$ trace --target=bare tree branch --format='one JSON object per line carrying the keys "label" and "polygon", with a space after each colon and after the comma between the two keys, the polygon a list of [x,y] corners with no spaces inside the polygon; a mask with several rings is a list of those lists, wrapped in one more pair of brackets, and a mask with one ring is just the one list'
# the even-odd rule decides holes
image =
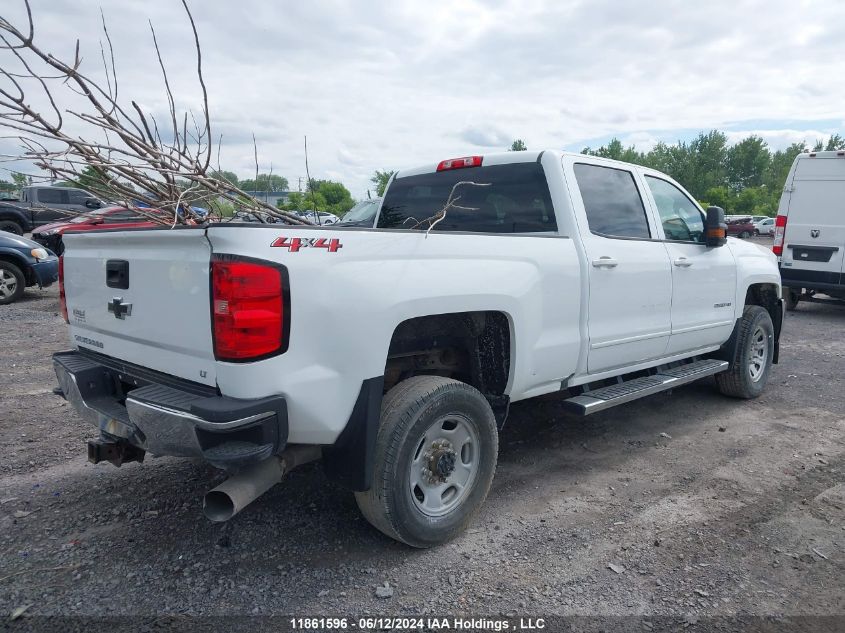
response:
{"label": "bare tree branch", "polygon": [[[46,172],[49,178],[81,183],[95,195],[134,210],[159,222],[173,224],[197,219],[189,207],[200,202],[223,200],[295,224],[310,224],[301,218],[251,196],[220,176],[219,161],[221,135],[217,150],[218,173],[209,173],[213,148],[208,94],[202,67],[202,53],[197,27],[186,0],[182,4],[192,31],[197,60],[196,75],[202,94],[201,117],[190,111],[179,112],[154,27],[150,24],[154,52],[163,77],[171,128],[171,137],[163,139],[155,116],[146,111],[133,99],[127,111],[118,100],[118,82],[114,48],[102,9],[101,20],[105,45],[100,41],[100,54],[105,80],[100,82],[82,72],[83,59],[78,40],[71,61],[63,61],[42,49],[36,42],[36,31],[29,0],[24,0],[27,18],[27,26],[19,28],[0,15],[0,51],[5,51],[6,60],[0,53],[0,123],[20,145],[21,153],[13,158],[27,160]],[[82,99],[83,106],[61,107],[63,90]],[[48,102],[52,113],[47,117],[31,103]],[[35,81],[37,94],[27,93],[28,81]],[[171,214],[163,219],[157,208]],[[68,127],[66,118],[75,122],[72,130]],[[256,145],[256,175],[258,169]]]}

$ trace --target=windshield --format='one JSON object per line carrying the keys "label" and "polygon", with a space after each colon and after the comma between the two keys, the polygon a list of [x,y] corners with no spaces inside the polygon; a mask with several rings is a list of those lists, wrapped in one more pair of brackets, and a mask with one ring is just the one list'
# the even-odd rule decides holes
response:
{"label": "windshield", "polygon": [[360,222],[373,222],[379,206],[381,202],[380,198],[360,202],[350,209],[341,219],[341,223]]}
{"label": "windshield", "polygon": [[[557,230],[555,216],[543,167],[535,161],[445,171],[395,178],[387,190],[378,220],[378,228],[387,228],[446,231],[461,231],[499,233],[553,232]],[[452,206],[443,215],[440,215],[452,195]]]}

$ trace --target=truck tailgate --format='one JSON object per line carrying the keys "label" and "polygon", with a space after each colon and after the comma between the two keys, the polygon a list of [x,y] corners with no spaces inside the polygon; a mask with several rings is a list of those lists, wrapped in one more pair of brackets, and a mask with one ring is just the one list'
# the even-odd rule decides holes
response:
{"label": "truck tailgate", "polygon": [[148,230],[116,232],[93,232],[65,235],[64,278],[71,342],[79,347],[185,379],[209,385],[216,385],[211,328],[209,274],[211,250],[203,228],[187,228],[179,230]]}

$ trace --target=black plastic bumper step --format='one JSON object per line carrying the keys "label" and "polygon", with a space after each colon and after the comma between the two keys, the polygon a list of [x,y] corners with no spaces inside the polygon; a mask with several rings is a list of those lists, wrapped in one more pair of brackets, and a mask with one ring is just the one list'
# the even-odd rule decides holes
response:
{"label": "black plastic bumper step", "polygon": [[564,401],[565,408],[570,412],[581,415],[587,415],[643,397],[673,388],[728,369],[729,363],[721,360],[705,359],[669,368],[661,369],[654,375],[636,378],[605,387],[585,392]]}
{"label": "black plastic bumper step", "polygon": [[227,441],[203,451],[203,457],[214,466],[223,467],[234,464],[243,465],[260,461],[271,456],[274,448],[272,444],[259,444],[243,441]]}

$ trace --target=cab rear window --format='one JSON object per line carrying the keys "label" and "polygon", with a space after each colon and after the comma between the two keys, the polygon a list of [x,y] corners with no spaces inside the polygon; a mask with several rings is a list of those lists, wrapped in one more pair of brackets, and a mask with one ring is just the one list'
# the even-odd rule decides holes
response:
{"label": "cab rear window", "polygon": [[378,219],[378,228],[428,230],[436,218],[438,212],[445,206],[453,188],[459,182],[467,181],[474,184],[458,185],[453,198],[455,205],[448,209],[444,218],[433,226],[433,231],[457,231],[499,233],[524,233],[555,232],[557,227],[546,178],[540,163],[532,162],[477,167],[396,178],[388,189]]}

